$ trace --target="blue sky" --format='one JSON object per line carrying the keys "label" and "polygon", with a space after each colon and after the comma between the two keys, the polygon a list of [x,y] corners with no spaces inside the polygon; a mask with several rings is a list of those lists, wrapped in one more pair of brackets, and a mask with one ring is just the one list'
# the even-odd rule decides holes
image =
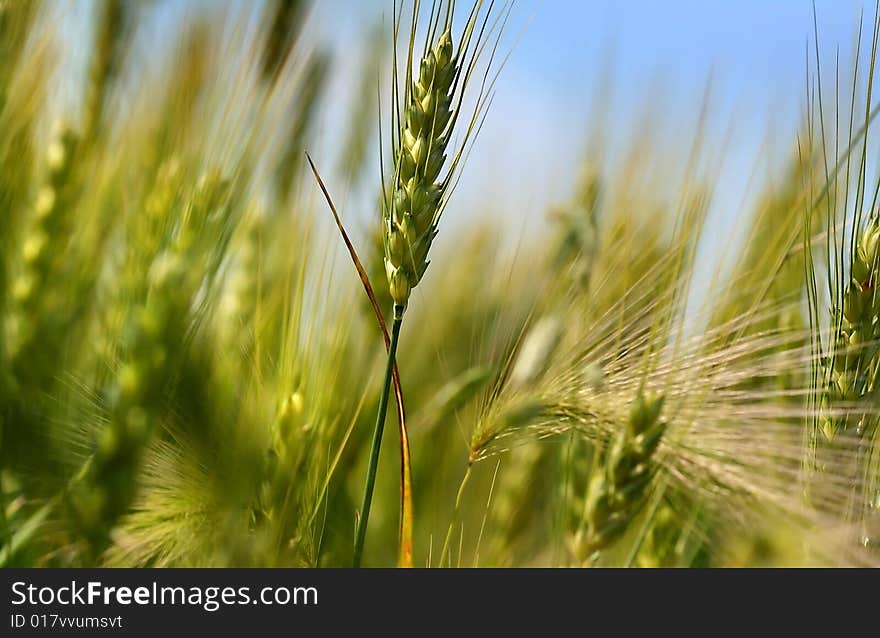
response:
{"label": "blue sky", "polygon": [[[803,0],[516,0],[507,29],[507,45],[517,42],[497,84],[492,109],[469,162],[461,187],[465,199],[479,198],[479,183],[509,177],[503,185],[501,207],[529,208],[565,197],[591,135],[592,99],[605,72],[612,78],[607,121],[602,127],[612,148],[621,148],[646,110],[652,111],[673,141],[693,127],[711,73],[710,131],[731,137],[725,156],[739,179],[753,170],[756,157],[769,145],[779,153],[787,152],[797,128],[805,94],[806,48],[813,38],[813,3]],[[309,32],[334,51],[335,78],[324,115],[322,141],[332,155],[349,103],[345,91],[359,70],[359,60],[350,55],[352,41],[357,45],[377,19],[389,19],[393,0],[315,0]],[[844,69],[852,58],[860,3],[853,0],[816,0],[822,57],[828,83],[838,46]],[[157,4],[164,20],[174,20],[189,5],[213,6],[210,0],[192,0],[188,3],[164,2]],[[526,210],[519,217],[534,220],[536,211]]]}
{"label": "blue sky", "polygon": [[[719,148],[715,161],[722,165],[709,241],[723,242],[730,234],[747,198],[769,175],[767,169],[791,152],[804,103],[807,54],[813,55],[813,4],[808,0],[629,0],[517,0],[507,30],[509,44],[520,37],[499,80],[495,99],[456,196],[460,205],[449,207],[450,224],[456,220],[456,209],[469,211],[477,204],[528,228],[546,218],[547,204],[564,202],[590,140],[591,100],[605,70],[612,79],[612,99],[606,105],[608,118],[604,128],[611,148],[623,148],[643,112],[653,111],[666,147],[682,146],[694,131],[701,101],[711,75],[709,143]],[[832,76],[838,48],[844,77],[852,59],[861,3],[844,0],[816,0],[820,49],[826,85]],[[347,44],[391,6],[391,0],[318,0],[313,24],[326,43]],[[343,79],[356,71],[356,63],[339,54],[337,69]],[[490,193],[482,185],[494,184]],[[872,14],[872,3],[864,11]]]}
{"label": "blue sky", "polygon": [[[708,240],[722,243],[730,236],[749,193],[757,192],[770,168],[791,151],[804,101],[808,45],[812,57],[813,7],[811,0],[516,0],[507,29],[507,47],[516,43],[498,82],[493,104],[447,216],[446,225],[467,221],[475,208],[503,217],[524,232],[542,223],[550,206],[566,201],[588,144],[595,141],[593,99],[605,73],[611,80],[611,99],[601,101],[608,115],[601,128],[610,149],[625,149],[646,111],[653,115],[661,150],[683,152],[696,128],[701,99],[712,76],[707,143],[720,170]],[[388,20],[393,0],[316,0],[308,32],[334,52],[334,76],[314,151],[322,165],[331,167],[351,103],[346,91],[359,71],[360,60],[350,55],[376,20]],[[852,58],[861,3],[850,0],[816,0],[819,40],[826,85],[831,81],[838,49],[844,76]],[[337,192],[347,215],[363,218],[373,213],[375,183],[365,186],[362,201]],[[165,21],[183,15],[181,3],[158,3]],[[437,244],[442,245],[452,233],[441,233]],[[191,4],[212,5],[209,0],[196,0]],[[670,164],[684,158],[668,156]]]}

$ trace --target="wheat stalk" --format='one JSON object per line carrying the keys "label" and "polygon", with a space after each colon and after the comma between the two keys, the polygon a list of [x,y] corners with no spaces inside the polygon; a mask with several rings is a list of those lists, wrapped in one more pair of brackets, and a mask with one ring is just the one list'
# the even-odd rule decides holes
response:
{"label": "wheat stalk", "polygon": [[[369,517],[392,376],[403,317],[412,290],[420,281],[428,265],[428,253],[462,153],[458,151],[447,167],[447,147],[461,111],[461,100],[480,53],[486,25],[491,15],[491,9],[483,19],[483,28],[472,42],[483,2],[476,1],[457,45],[451,36],[455,1],[437,3],[431,12],[424,52],[420,60],[413,58],[420,2],[415,0],[406,63],[403,104],[395,107],[397,129],[393,136],[394,166],[389,197],[383,203],[385,267],[390,295],[393,301],[393,319],[385,373],[371,447],[360,515],[357,522],[353,566],[360,565]],[[470,135],[485,104],[481,90],[465,139]],[[395,49],[399,22],[399,13],[395,26]],[[394,94],[397,98],[396,77]]]}

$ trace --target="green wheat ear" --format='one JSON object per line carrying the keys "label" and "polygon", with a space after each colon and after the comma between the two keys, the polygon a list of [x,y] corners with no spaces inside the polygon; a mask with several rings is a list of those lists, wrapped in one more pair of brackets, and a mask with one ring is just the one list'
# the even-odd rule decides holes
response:
{"label": "green wheat ear", "polygon": [[604,467],[591,479],[584,505],[582,526],[573,540],[572,550],[579,561],[594,560],[602,550],[609,546],[625,532],[641,508],[655,469],[653,457],[666,429],[666,422],[661,418],[664,396],[640,393],[633,407],[625,428],[614,440],[604,462]]}
{"label": "green wheat ear", "polygon": [[880,301],[874,289],[880,272],[880,219],[872,217],[857,239],[850,270],[850,281],[843,291],[842,302],[832,310],[832,323],[837,326],[835,338],[830,355],[824,365],[825,389],[821,399],[822,414],[818,428],[827,441],[832,441],[838,433],[855,429],[860,436],[867,420],[864,415],[848,414],[841,416],[831,415],[830,410],[837,404],[858,402],[871,392],[876,385],[878,354],[876,340],[880,335]]}
{"label": "green wheat ear", "polygon": [[[449,143],[462,109],[461,98],[485,43],[486,29],[492,9],[485,15],[476,40],[472,43],[483,2],[477,1],[474,5],[460,39],[456,45],[451,32],[455,2],[440,3],[432,10],[425,50],[417,65],[417,78],[410,78],[417,61],[413,59],[413,44],[419,7],[416,1],[406,68],[407,73],[403,104],[397,104],[393,145],[394,172],[383,210],[385,269],[391,296],[400,314],[406,306],[412,290],[419,284],[429,264],[428,256],[445,202],[450,192],[454,175],[462,154],[460,148],[447,165]],[[485,108],[487,83],[486,76],[462,144],[466,144]],[[440,15],[445,4],[446,15],[441,25]]]}
{"label": "green wheat ear", "polygon": [[[488,37],[494,32],[497,21],[487,31],[493,4],[481,18],[482,0],[475,1],[456,48],[451,32],[455,0],[433,4],[424,49],[419,65],[417,78],[413,81],[414,51],[420,2],[415,0],[406,63],[405,88],[402,105],[398,100],[396,52],[400,15],[396,5],[394,29],[395,61],[393,88],[394,98],[392,148],[394,171],[390,188],[383,177],[383,225],[384,264],[394,308],[384,380],[371,447],[360,517],[356,525],[353,566],[360,565],[369,517],[393,370],[403,316],[412,290],[420,281],[428,265],[428,253],[462,153],[460,148],[446,167],[447,145],[461,110],[461,100]],[[486,104],[486,92],[492,85],[485,75],[465,137],[465,143],[475,129]],[[486,76],[493,63],[490,56],[486,70]]]}
{"label": "green wheat ear", "polygon": [[457,61],[454,56],[450,27],[448,24],[437,42],[421,61],[418,80],[413,83],[405,113],[405,125],[402,130],[401,143],[396,159],[396,180],[393,198],[384,220],[386,226],[384,236],[385,264],[391,295],[396,305],[405,307],[411,291],[420,281],[428,265],[428,251],[436,234],[437,220],[444,187],[437,181],[446,159],[446,148],[449,138],[448,127],[452,118],[452,87],[457,68]]}

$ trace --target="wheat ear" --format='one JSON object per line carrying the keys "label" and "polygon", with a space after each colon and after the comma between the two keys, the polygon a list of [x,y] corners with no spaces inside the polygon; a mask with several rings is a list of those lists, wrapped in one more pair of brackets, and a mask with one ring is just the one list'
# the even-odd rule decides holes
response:
{"label": "wheat ear", "polygon": [[22,374],[33,374],[33,361],[25,362],[30,359],[31,349],[41,347],[39,329],[47,285],[67,237],[72,195],[71,176],[73,160],[78,138],[64,123],[57,122],[54,127],[52,138],[47,155],[47,176],[36,197],[32,210],[32,219],[19,251],[20,270],[12,286],[12,309],[7,327],[9,355],[15,369]]}
{"label": "wheat ear", "polygon": [[94,550],[101,551],[109,540],[109,533],[129,505],[135,493],[137,473],[144,451],[163,412],[165,386],[174,369],[176,345],[182,342],[194,298],[208,271],[206,242],[211,230],[227,228],[230,208],[230,188],[226,181],[212,174],[200,180],[187,204],[179,213],[179,221],[167,246],[154,257],[147,274],[146,297],[126,318],[126,357],[108,394],[110,398],[108,421],[98,435],[93,453],[83,477],[72,491],[70,501],[74,515]]}
{"label": "wheat ear", "polygon": [[661,418],[663,396],[652,396],[642,393],[638,397],[633,407],[625,429],[615,438],[604,462],[604,467],[591,479],[584,505],[582,526],[575,536],[571,549],[579,561],[595,560],[600,552],[620,537],[640,510],[649,484],[654,474],[653,455],[659,444],[667,425]]}
{"label": "wheat ear", "polygon": [[874,216],[858,238],[850,270],[850,281],[843,293],[841,303],[832,310],[832,322],[836,327],[830,355],[824,363],[825,387],[822,398],[823,415],[820,419],[820,431],[826,440],[832,441],[838,433],[855,431],[860,435],[865,427],[865,419],[852,414],[836,417],[828,411],[836,404],[861,401],[876,385],[878,358],[878,345],[876,341],[880,334],[880,301],[876,293],[876,283],[880,274],[878,259],[880,252],[880,222]]}
{"label": "wheat ear", "polygon": [[[461,99],[483,47],[492,6],[482,19],[482,28],[477,30],[483,1],[475,2],[457,46],[451,33],[455,1],[436,3],[431,11],[424,51],[418,64],[416,80],[412,80],[419,2],[414,3],[406,67],[405,86],[402,105],[396,104],[395,130],[392,140],[394,167],[389,197],[383,204],[385,268],[393,305],[393,321],[385,375],[371,448],[362,504],[355,534],[354,567],[360,566],[370,510],[397,346],[404,313],[412,290],[420,281],[428,265],[428,253],[437,231],[437,225],[462,155],[460,148],[447,165],[447,149],[461,109]],[[486,78],[465,136],[465,141],[476,129],[485,101]],[[396,44],[399,22],[397,12],[394,31]],[[399,97],[395,76],[394,97]]]}

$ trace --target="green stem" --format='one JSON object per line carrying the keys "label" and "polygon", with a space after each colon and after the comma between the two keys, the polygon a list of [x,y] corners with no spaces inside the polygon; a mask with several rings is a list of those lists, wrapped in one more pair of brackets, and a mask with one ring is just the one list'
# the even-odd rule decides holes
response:
{"label": "green stem", "polygon": [[395,305],[394,310],[394,317],[383,386],[371,448],[368,470],[365,485],[360,517],[357,526],[353,564],[355,568],[360,567],[376,475],[378,466],[379,456],[387,409],[397,346],[403,315],[403,307]]}
{"label": "green stem", "polygon": [[446,535],[439,560],[438,567],[442,568],[447,559],[451,539],[458,517],[464,491],[470,477],[473,464],[469,463],[461,482],[456,497],[452,517]]}

